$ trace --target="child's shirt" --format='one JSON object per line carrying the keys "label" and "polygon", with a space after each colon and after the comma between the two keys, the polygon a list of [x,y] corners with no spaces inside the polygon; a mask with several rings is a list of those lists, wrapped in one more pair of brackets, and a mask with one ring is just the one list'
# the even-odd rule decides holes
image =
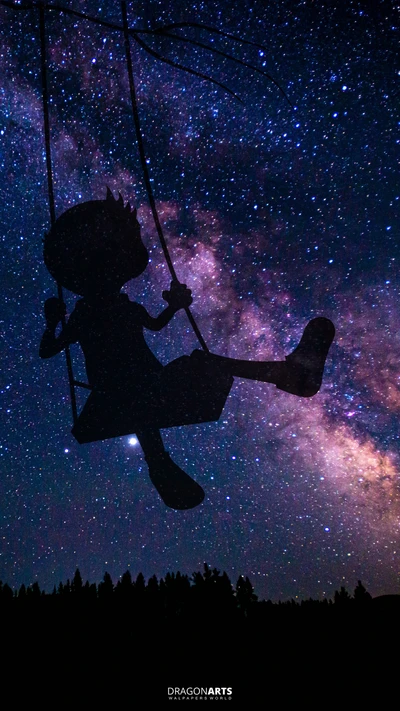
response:
{"label": "child's shirt", "polygon": [[90,302],[83,299],[78,301],[64,329],[64,336],[69,343],[79,342],[84,353],[89,384],[96,389],[103,390],[125,389],[132,390],[146,388],[163,368],[146,343],[143,332],[145,320],[148,316],[146,309],[136,302],[131,302],[126,294],[118,294],[103,302]]}

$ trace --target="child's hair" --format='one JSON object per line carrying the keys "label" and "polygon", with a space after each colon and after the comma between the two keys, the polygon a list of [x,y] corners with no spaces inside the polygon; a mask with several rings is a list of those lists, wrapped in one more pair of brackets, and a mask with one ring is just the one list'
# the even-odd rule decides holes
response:
{"label": "child's hair", "polygon": [[57,219],[44,241],[44,261],[51,275],[64,287],[79,295],[84,295],[98,290],[99,286],[109,283],[121,288],[126,282],[142,273],[148,264],[148,252],[141,239],[140,226],[136,218],[136,209],[132,210],[128,202],[125,207],[121,193],[116,201],[108,187],[106,200],[89,201],[70,208]]}

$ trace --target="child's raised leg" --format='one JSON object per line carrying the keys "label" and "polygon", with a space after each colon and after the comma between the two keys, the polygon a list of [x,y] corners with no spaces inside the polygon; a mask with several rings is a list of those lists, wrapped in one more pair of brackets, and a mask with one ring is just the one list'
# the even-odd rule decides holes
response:
{"label": "child's raised leg", "polygon": [[149,470],[149,475],[152,482],[165,504],[171,508],[182,510],[191,509],[202,503],[205,494],[201,486],[197,483],[177,465],[173,461],[165,449],[159,430],[155,429],[136,430],[136,435],[143,450]]}
{"label": "child's raised leg", "polygon": [[300,342],[296,349],[282,361],[250,361],[233,359],[213,355],[220,366],[227,370],[231,375],[275,384],[278,389],[303,397],[311,397],[317,393],[321,385],[326,358],[335,334],[335,329],[332,322],[328,319],[320,317],[309,322],[305,329]]}

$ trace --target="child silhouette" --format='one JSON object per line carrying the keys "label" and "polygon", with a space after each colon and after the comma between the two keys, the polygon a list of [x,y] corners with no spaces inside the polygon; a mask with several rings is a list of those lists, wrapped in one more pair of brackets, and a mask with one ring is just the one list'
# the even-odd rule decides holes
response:
{"label": "child silhouette", "polygon": [[233,376],[273,383],[281,390],[303,397],[309,397],[317,393],[321,385],[325,361],[334,336],[334,325],[326,318],[314,318],[306,327],[299,345],[284,361],[243,361],[196,351],[190,357],[184,356],[163,367],[148,347],[143,334],[144,329],[158,331],[168,324],[176,312],[192,303],[191,291],[183,284],[172,282],[170,290],[162,293],[168,305],[156,318],[151,317],[142,305],[132,302],[120,290],[127,282],[141,274],[148,264],[148,253],[142,241],[135,210],[124,204],[121,195],[116,201],[108,188],[106,199],[79,204],[61,215],[44,239],[44,261],[49,271],[59,284],[81,297],[60,334],[56,337],[56,328],[65,315],[65,305],[57,298],[49,298],[45,304],[46,329],[40,343],[40,357],[47,358],[54,356],[70,344],[79,342],[84,354],[88,381],[92,391],[73,431],[80,442],[135,432],[148,464],[150,478],[166,505],[176,509],[189,509],[201,503],[204,497],[204,490],[176,464],[165,450],[159,429],[168,419],[174,398],[182,408],[183,394],[189,380],[189,399],[194,398],[202,380],[228,385],[227,394]]}

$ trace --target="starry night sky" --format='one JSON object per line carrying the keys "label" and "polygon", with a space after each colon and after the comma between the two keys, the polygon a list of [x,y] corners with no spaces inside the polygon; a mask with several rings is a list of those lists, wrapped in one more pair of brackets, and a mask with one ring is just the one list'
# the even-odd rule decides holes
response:
{"label": "starry night sky", "polygon": [[[163,431],[165,443],[175,461],[203,486],[207,497],[199,508],[185,512],[167,509],[150,483],[142,454],[134,436],[81,446],[72,438],[67,376],[63,354],[43,362],[37,354],[44,326],[43,302],[57,290],[42,261],[42,239],[49,225],[41,95],[38,12],[0,8],[1,44],[1,316],[0,579],[15,587],[35,581],[48,590],[80,569],[83,580],[100,581],[106,569],[115,581],[126,570],[161,577],[169,570],[191,574],[206,561],[236,578],[248,574],[260,598],[329,597],[343,584],[352,592],[359,578],[372,594],[399,592],[400,454],[399,448],[400,372],[398,237],[400,190],[398,182],[398,25],[395,4],[386,0],[341,2],[242,0],[235,4],[224,1],[138,0],[128,7],[130,27],[147,29],[173,22],[202,22],[266,46],[266,51],[193,28],[173,31],[227,52],[268,72],[286,90],[294,109],[269,79],[190,44],[142,35],[156,51],[227,84],[245,103],[241,104],[220,88],[157,61],[131,41],[146,153],[160,215],[179,278],[194,290],[193,312],[212,352],[247,359],[283,359],[296,345],[308,320],[320,314],[332,318],[337,330],[320,393],[308,401],[279,391],[272,385],[236,380],[219,423]],[[105,185],[135,205],[152,261],[144,274],[125,288],[155,316],[166,306],[160,294],[171,282],[157,239],[143,183],[133,127],[122,34],[55,11],[48,15],[52,150],[57,214],[80,201],[105,198]],[[145,336],[163,364],[198,347],[183,311],[162,332]],[[121,24],[119,1],[65,0],[64,6]],[[72,348],[76,377],[86,378],[78,345]],[[75,296],[65,293],[68,310],[72,310]]]}

